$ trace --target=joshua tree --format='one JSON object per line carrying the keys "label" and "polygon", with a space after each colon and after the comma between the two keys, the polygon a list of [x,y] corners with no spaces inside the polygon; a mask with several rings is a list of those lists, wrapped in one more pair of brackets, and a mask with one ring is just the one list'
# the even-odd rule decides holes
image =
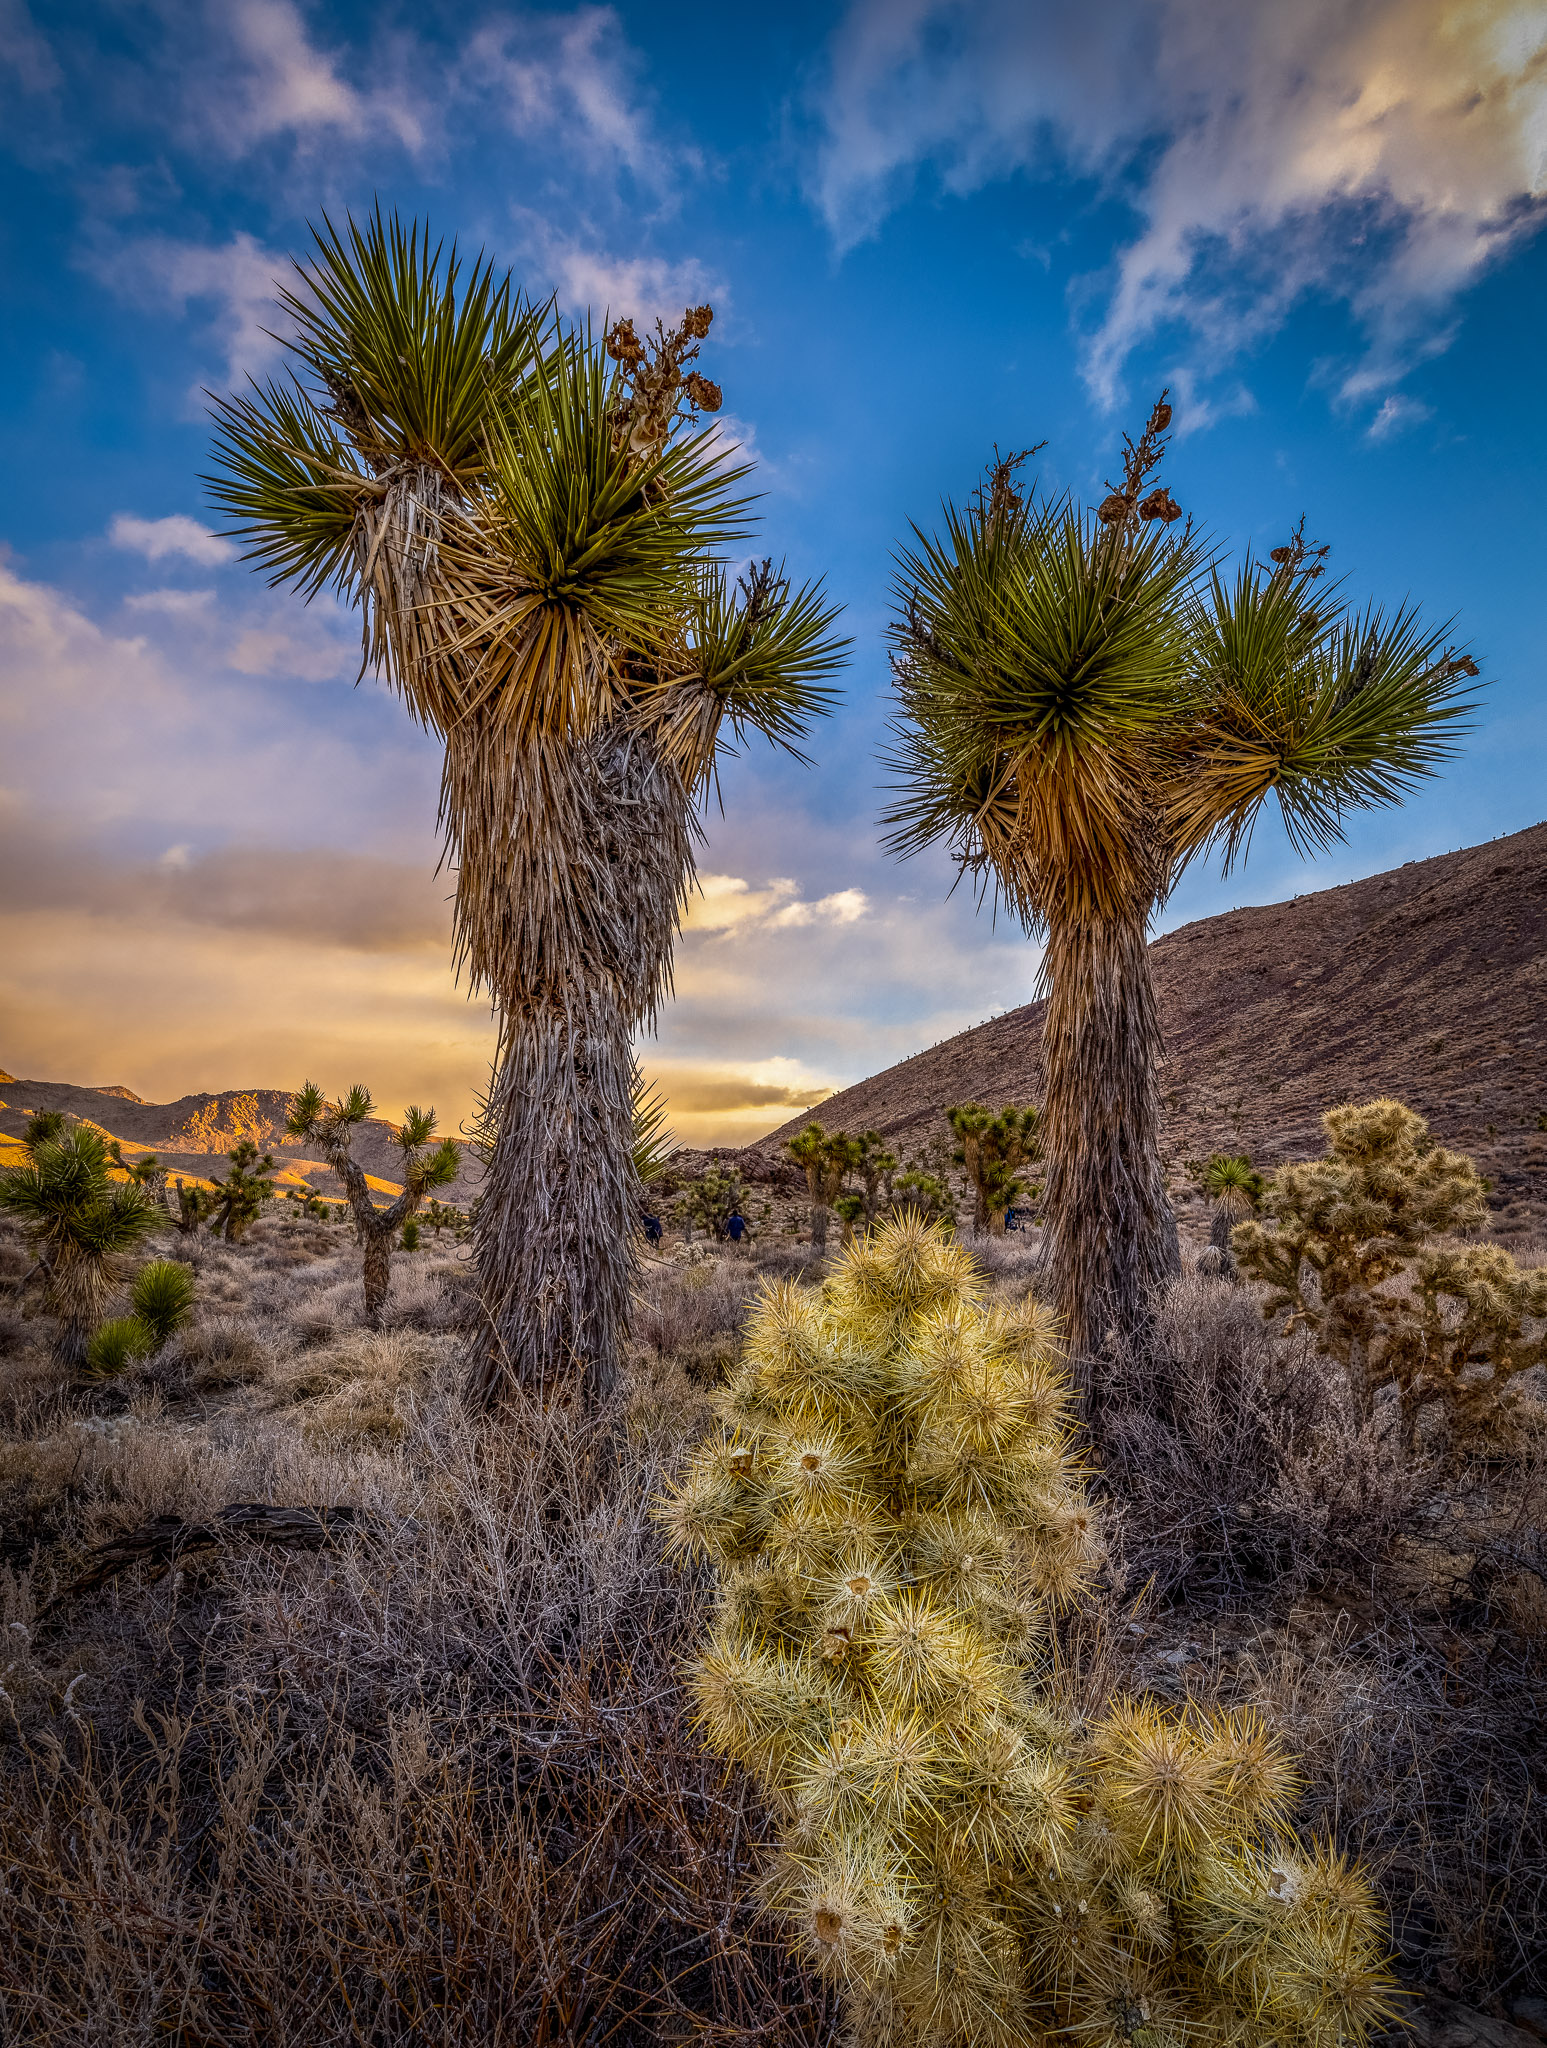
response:
{"label": "joshua tree", "polygon": [[56,1110],[39,1110],[31,1115],[22,1131],[22,1143],[35,1155],[41,1145],[59,1142],[69,1126],[69,1120],[64,1112]]}
{"label": "joshua tree", "polygon": [[1007,1107],[995,1114],[979,1103],[949,1106],[945,1114],[960,1143],[953,1159],[964,1167],[975,1191],[973,1234],[1004,1234],[1006,1211],[1025,1190],[1026,1184],[1018,1175],[1019,1166],[1040,1157],[1040,1112],[1034,1107]]}
{"label": "joshua tree", "polygon": [[492,994],[502,1026],[491,1103],[491,1153],[474,1232],[484,1319],[471,1369],[475,1393],[492,1401],[510,1377],[534,1384],[579,1374],[594,1393],[611,1383],[634,1272],[633,1035],[654,1018],[692,865],[697,803],[712,785],[722,737],[756,731],[794,751],[843,653],[818,590],[793,588],[769,561],[732,590],[717,555],[745,533],[744,476],[696,423],[721,405],[720,390],[691,366],[713,317],[705,306],[643,341],[624,320],[599,345],[525,304],[482,260],[466,273],[423,234],[377,218],[340,236],[329,224],[285,299],[296,375],[220,405],[215,491],[254,560],[307,597],[331,583],[361,608],[366,660],[445,743],[441,812],[455,881],[455,956],[472,987]]}
{"label": "joshua tree", "polygon": [[210,1202],[211,1232],[220,1234],[227,1243],[239,1242],[274,1193],[272,1182],[275,1164],[272,1154],[259,1155],[255,1141],[242,1137],[229,1153],[230,1170],[225,1180],[213,1175],[214,1192]]}
{"label": "joshua tree", "polygon": [[125,1274],[125,1256],[155,1230],[165,1214],[139,1185],[112,1179],[105,1142],[93,1128],[79,1124],[56,1137],[39,1139],[31,1148],[32,1161],[0,1175],[0,1206],[20,1218],[36,1256],[46,1304],[60,1322],[55,1355],[74,1369],[85,1364],[89,1339]]}
{"label": "joshua tree", "polygon": [[697,1225],[716,1238],[723,1235],[726,1222],[733,1213],[744,1209],[748,1201],[747,1192],[738,1172],[733,1168],[727,1173],[710,1170],[688,1185],[678,1200],[678,1206],[689,1226]]}
{"label": "joshua tree", "polygon": [[378,1326],[389,1289],[391,1255],[400,1230],[435,1189],[454,1180],[460,1168],[460,1153],[449,1137],[427,1152],[435,1137],[436,1111],[409,1106],[395,1137],[403,1156],[403,1192],[380,1210],[374,1206],[365,1172],[352,1156],[353,1131],[374,1113],[370,1092],[359,1083],[337,1101],[329,1102],[318,1085],[308,1080],[291,1101],[286,1129],[291,1135],[316,1141],[325,1160],[343,1183],[363,1250],[364,1305],[367,1324]]}
{"label": "joshua tree", "polygon": [[900,1162],[879,1132],[872,1129],[862,1134],[858,1141],[858,1156],[856,1167],[863,1185],[863,1212],[867,1226],[874,1228],[883,1205],[891,1200],[893,1180]]}
{"label": "joshua tree", "polygon": [[176,1185],[177,1213],[173,1220],[180,1237],[191,1240],[195,1238],[202,1224],[213,1212],[216,1203],[214,1194],[191,1181],[181,1180]]}
{"label": "joshua tree", "polygon": [[1235,1265],[1230,1236],[1235,1225],[1255,1214],[1265,1189],[1263,1176],[1253,1170],[1248,1156],[1215,1153],[1204,1166],[1202,1180],[1204,1191],[1214,1200],[1209,1242],[1220,1258],[1220,1272],[1233,1276]]}
{"label": "joshua tree", "polygon": [[1287,1824],[1300,1781],[1255,1712],[1167,1714],[1152,1698],[1115,1700],[1088,1726],[1071,1718],[1078,1681],[1056,1692],[1045,1678],[1051,1617],[1079,1602],[1101,1568],[1102,1546],[1068,1430],[1070,1393],[1045,1312],[994,1307],[963,1246],[911,1217],[856,1243],[821,1290],[778,1284],[754,1306],[720,1421],[661,1510],[674,1549],[718,1569],[716,1617],[690,1677],[706,1739],[764,1787],[785,1836],[763,1891],[818,1971],[845,1994],[852,2039],[912,2048],[1022,2048],[1054,2039],[1107,2044],[1217,2040],[1252,2048],[1355,2048],[1391,2010],[1382,1916],[1365,1878],[1327,1846],[1305,1847]]}
{"label": "joshua tree", "polygon": [[1308,547],[1302,529],[1262,567],[1248,556],[1231,579],[1199,546],[1168,490],[1155,482],[1172,416],[1163,394],[1137,445],[1125,440],[1124,475],[1093,514],[1019,486],[1023,455],[997,458],[968,508],[946,507],[944,536],[922,534],[901,553],[895,638],[897,792],[887,817],[893,849],[906,854],[943,839],[966,872],[1044,939],[1046,1099],[1043,1121],[1050,1291],[1082,1360],[1110,1342],[1143,1348],[1155,1289],[1180,1260],[1159,1157],[1159,1025],[1146,949],[1147,923],[1191,860],[1214,848],[1227,868],[1244,855],[1261,809],[1275,796],[1293,844],[1304,851],[1337,843],[1348,811],[1396,801],[1450,753],[1477,666],[1407,608],[1356,612],[1321,586],[1326,549]]}
{"label": "joshua tree", "polygon": [[826,1246],[830,1213],[842,1191],[847,1177],[860,1163],[860,1142],[840,1132],[829,1133],[814,1119],[802,1132],[786,1143],[791,1159],[804,1170],[811,1205],[810,1214],[811,1242],[820,1249]]}
{"label": "joshua tree", "polygon": [[901,1215],[911,1210],[931,1221],[954,1221],[954,1208],[948,1186],[942,1178],[916,1163],[896,1176],[889,1199],[893,1215]]}

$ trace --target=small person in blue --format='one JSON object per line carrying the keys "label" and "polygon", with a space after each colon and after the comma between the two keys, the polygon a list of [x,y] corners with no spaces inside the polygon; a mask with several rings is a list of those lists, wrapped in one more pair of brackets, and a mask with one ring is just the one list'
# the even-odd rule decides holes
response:
{"label": "small person in blue", "polygon": [[739,1211],[735,1209],[727,1219],[725,1225],[725,1235],[738,1244],[748,1232],[748,1225]]}
{"label": "small person in blue", "polygon": [[641,1211],[644,1231],[647,1241],[652,1244],[661,1244],[663,1234],[662,1223],[660,1216]]}

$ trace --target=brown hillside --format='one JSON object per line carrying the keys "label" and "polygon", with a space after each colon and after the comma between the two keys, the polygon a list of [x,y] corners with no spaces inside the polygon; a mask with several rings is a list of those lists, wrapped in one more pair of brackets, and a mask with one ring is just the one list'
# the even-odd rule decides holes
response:
{"label": "brown hillside", "polygon": [[[149,1104],[125,1088],[18,1079],[5,1083],[5,1101],[0,1106],[0,1136],[18,1137],[29,1115],[37,1109],[56,1109],[89,1121],[122,1142],[130,1155],[150,1149],[174,1174],[203,1179],[224,1171],[224,1157],[239,1138],[247,1137],[276,1157],[282,1184],[304,1181],[322,1195],[340,1199],[343,1191],[335,1175],[300,1141],[287,1137],[284,1129],[290,1097],[285,1090],[257,1089],[187,1095],[169,1104]],[[376,1117],[361,1127],[353,1152],[369,1176],[381,1184],[381,1192],[401,1187],[401,1158],[389,1122]],[[476,1193],[476,1166],[463,1147],[463,1168],[442,1198],[463,1205]]]}
{"label": "brown hillside", "polygon": [[[1177,1182],[1187,1178],[1183,1161],[1241,1147],[1265,1165],[1321,1151],[1320,1114],[1331,1105],[1386,1094],[1398,1096],[1427,1117],[1438,1138],[1470,1153],[1495,1181],[1496,1227],[1504,1236],[1534,1229],[1547,1211],[1547,1131],[1536,1128],[1547,1109],[1547,823],[1506,838],[1272,906],[1239,910],[1182,927],[1155,942],[1151,952],[1168,1053],[1162,1076],[1168,1168]],[[944,1131],[943,1108],[959,1101],[1032,1103],[1043,1096],[1040,1001],[1001,1015],[832,1097],[817,1112],[828,1128],[881,1130],[906,1152]],[[804,1123],[796,1118],[747,1152],[771,1157]]]}

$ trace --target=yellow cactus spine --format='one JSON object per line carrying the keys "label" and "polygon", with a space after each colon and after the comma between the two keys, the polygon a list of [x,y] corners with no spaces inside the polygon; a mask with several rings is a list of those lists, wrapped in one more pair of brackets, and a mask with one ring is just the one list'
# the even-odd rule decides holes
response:
{"label": "yellow cactus spine", "polygon": [[1379,1911],[1363,1877],[1329,1852],[1305,1849],[1285,1831],[1299,1781],[1259,1715],[1169,1715],[1150,1700],[1118,1701],[1093,1728],[1075,1728],[1060,1711],[1042,1665],[1050,1615],[1087,1594],[1103,1560],[1100,1530],[1069,1440],[1070,1394],[1046,1312],[992,1305],[965,1248],[920,1217],[903,1217],[848,1247],[821,1288],[769,1286],[752,1313],[739,1369],[720,1400],[720,1424],[659,1510],[671,1547],[719,1570],[718,1616],[690,1680],[705,1741],[755,1775],[782,1823],[781,1849],[763,1891],[817,1971],[844,1988],[858,2036],[907,2048],[1027,2048],[1056,2032],[1113,2048],[1176,2048],[1199,2037],[1247,2048],[1352,2048],[1390,2011]]}

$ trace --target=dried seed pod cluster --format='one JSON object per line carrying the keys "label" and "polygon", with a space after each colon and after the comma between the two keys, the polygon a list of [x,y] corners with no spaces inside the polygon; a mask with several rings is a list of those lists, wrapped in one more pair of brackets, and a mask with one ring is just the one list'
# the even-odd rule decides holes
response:
{"label": "dried seed pod cluster", "polygon": [[739,1371],[721,1398],[721,1424],[659,1511],[678,1554],[713,1561],[721,1576],[717,1618],[691,1679],[708,1743],[755,1773],[781,1820],[782,1840],[765,1892],[822,1972],[845,1986],[858,2040],[1010,2048],[1068,2028],[1090,2043],[1300,2043],[1322,2048],[1359,2040],[1388,2008],[1379,1915],[1364,1879],[1331,1854],[1303,1849],[1281,1826],[1297,1789],[1294,1772],[1256,1716],[1177,1717],[1145,1701],[1118,1705],[1095,1728],[1070,1725],[1040,1674],[1049,1614],[1081,1598],[1102,1566],[1101,1538],[1066,1436],[1070,1397],[1052,1328],[1033,1304],[1013,1314],[988,1302],[968,1252],[936,1226],[905,1216],[852,1245],[821,1289],[769,1286],[753,1312]]}

